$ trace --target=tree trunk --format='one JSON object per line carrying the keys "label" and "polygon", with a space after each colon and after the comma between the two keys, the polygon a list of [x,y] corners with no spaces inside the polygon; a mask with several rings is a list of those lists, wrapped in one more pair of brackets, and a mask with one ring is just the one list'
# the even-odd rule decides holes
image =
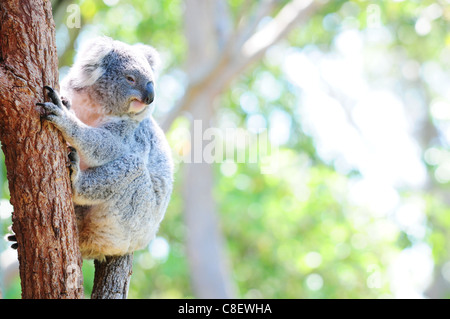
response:
{"label": "tree trunk", "polygon": [[[234,298],[234,287],[228,266],[227,252],[224,248],[224,242],[212,193],[213,184],[212,165],[203,162],[186,165],[186,176],[183,194],[186,226],[187,230],[186,247],[190,269],[192,287],[196,298]],[[211,73],[211,68],[215,65],[217,57],[223,45],[222,41],[227,31],[226,24],[223,17],[228,18],[227,8],[222,6],[223,1],[214,0],[210,1],[194,0],[186,0],[185,21],[185,34],[189,45],[186,57],[186,71],[189,76],[190,85],[182,102],[192,114],[192,119],[201,120],[204,128],[209,125],[214,116],[211,106],[217,92],[215,87],[207,87],[202,82],[207,82],[214,86],[214,81],[204,81],[203,78]]]}
{"label": "tree trunk", "polygon": [[127,297],[132,270],[133,254],[127,254],[129,255],[114,257],[106,257],[105,261],[94,260],[95,270],[95,274],[93,290],[91,295],[91,299],[126,299]]}
{"label": "tree trunk", "polygon": [[[213,195],[214,183],[213,166],[203,161],[189,164],[185,168],[186,175],[184,189],[185,219],[187,232],[186,245],[191,277],[191,282],[194,293],[197,298],[218,298],[222,299],[235,297],[236,288],[232,279],[228,255],[225,247],[225,240],[220,226],[220,222]],[[202,134],[212,122],[214,114],[211,106],[215,96],[210,96],[206,94],[195,100],[192,115],[194,119],[202,121]],[[193,140],[192,145],[198,149],[200,140]],[[199,130],[191,126],[191,137],[195,136],[194,130]]]}
{"label": "tree trunk", "polygon": [[42,102],[44,98],[43,86],[47,85],[57,88],[58,71],[55,38],[55,30],[50,1],[38,0],[3,0],[0,4],[0,138],[4,152],[12,204],[15,209],[12,217],[13,227],[18,243],[18,254],[22,291],[22,298],[83,298],[81,268],[82,260],[79,250],[75,216],[72,201],[71,187],[67,165],[66,144],[57,130],[50,124],[41,120],[35,106],[36,102]]}
{"label": "tree trunk", "polygon": [[[184,30],[188,46],[186,54],[186,73],[188,77],[188,84],[184,96],[163,122],[163,129],[168,130],[173,120],[183,112],[189,112],[192,120],[201,120],[204,130],[209,127],[216,114],[213,106],[215,98],[227,88],[230,82],[251,65],[260,60],[271,46],[279,41],[302,22],[306,21],[323,4],[310,0],[291,0],[280,8],[281,3],[277,0],[263,0],[253,6],[248,2],[240,13],[241,18],[237,19],[237,25],[233,26],[228,2],[222,0],[185,0]],[[187,229],[187,239],[186,244],[193,289],[197,298],[232,298],[236,295],[218,216],[212,192],[214,185],[212,166],[202,160],[202,163],[187,164],[184,188],[185,217]],[[273,18],[259,29],[263,19],[272,14]]]}

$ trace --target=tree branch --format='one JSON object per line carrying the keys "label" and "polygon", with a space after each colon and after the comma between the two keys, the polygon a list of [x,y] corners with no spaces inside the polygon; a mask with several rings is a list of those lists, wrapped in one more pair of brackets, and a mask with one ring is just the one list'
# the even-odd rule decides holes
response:
{"label": "tree branch", "polygon": [[223,50],[230,36],[232,28],[232,21],[228,3],[224,0],[215,0],[215,11],[214,13],[216,18],[215,19],[216,30],[217,46],[219,50]]}
{"label": "tree branch", "polygon": [[[195,75],[191,75],[190,85],[186,89],[185,95],[163,121],[162,128],[166,131],[169,129],[173,121],[181,114],[190,110],[193,102],[199,94],[204,94],[205,90],[210,92],[207,94],[214,95],[220,93],[229,82],[251,64],[262,58],[266,51],[273,45],[285,37],[290,32],[302,22],[306,22],[310,16],[314,14],[321,6],[316,1],[294,0],[285,5],[280,11],[277,16],[259,31],[250,36],[245,33],[255,29],[262,18],[274,8],[278,0],[267,0],[262,7],[255,13],[254,17],[248,25],[242,29],[240,34],[236,33],[230,34],[226,47],[214,58],[213,62],[205,62],[206,66],[200,70],[196,70]],[[248,39],[241,45],[236,45],[237,39]],[[191,60],[195,58],[195,54],[192,54]],[[192,38],[191,34],[188,38],[188,40]],[[202,61],[200,57],[196,59]],[[191,67],[187,71],[188,75]]]}
{"label": "tree branch", "polygon": [[242,46],[242,56],[247,60],[245,64],[257,59],[266,52],[267,49],[285,37],[292,29],[296,27],[299,22],[305,21],[316,11],[319,6],[314,0],[293,0],[284,6],[274,19],[268,23],[260,30],[252,35]]}
{"label": "tree branch", "polygon": [[259,5],[254,13],[246,25],[236,29],[236,43],[239,48],[252,36],[263,18],[271,15],[276,6],[281,0],[263,0],[261,4]]}
{"label": "tree branch", "polygon": [[132,272],[133,253],[123,256],[106,257],[105,261],[94,260],[95,267],[94,284],[91,299],[126,299]]}

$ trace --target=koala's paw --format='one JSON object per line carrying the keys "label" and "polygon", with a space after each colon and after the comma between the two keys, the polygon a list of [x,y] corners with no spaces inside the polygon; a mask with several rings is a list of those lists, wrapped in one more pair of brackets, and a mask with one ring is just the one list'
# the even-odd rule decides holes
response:
{"label": "koala's paw", "polygon": [[52,122],[54,122],[57,116],[62,116],[63,112],[54,104],[50,102],[46,102],[44,103],[36,103],[36,105],[41,106],[41,110],[40,114],[41,118],[46,119]]}
{"label": "koala's paw", "polygon": [[74,148],[70,146],[68,148],[69,151],[68,156],[69,160],[69,164],[70,174],[72,182],[74,182],[77,176],[79,171],[79,167],[80,159],[78,153],[75,148]]}
{"label": "koala's paw", "polygon": [[57,92],[48,86],[44,86],[44,89],[48,90],[47,94],[51,101],[52,102],[37,103],[35,104],[41,107],[41,111],[40,113],[41,117],[55,123],[56,118],[64,115],[64,111],[63,108],[66,108],[63,103]]}
{"label": "koala's paw", "polygon": [[43,87],[48,91],[46,95],[50,98],[51,102],[35,103],[41,107],[40,113],[41,117],[51,122],[55,122],[56,118],[64,115],[64,109],[67,109],[66,104],[67,102],[63,102],[57,92],[47,85]]}
{"label": "koala's paw", "polygon": [[77,151],[74,147],[70,146],[68,146],[68,152],[69,150],[68,156],[71,165],[75,165],[78,166],[80,161],[79,156]]}

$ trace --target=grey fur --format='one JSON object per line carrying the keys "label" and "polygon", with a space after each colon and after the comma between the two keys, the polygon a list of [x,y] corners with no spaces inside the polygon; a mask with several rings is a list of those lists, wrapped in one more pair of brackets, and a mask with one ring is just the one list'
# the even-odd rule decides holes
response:
{"label": "grey fur", "polygon": [[[133,101],[152,100],[155,64],[158,59],[156,51],[151,47],[142,45],[133,46],[107,38],[98,38],[86,45],[62,85],[64,97],[71,99],[73,111],[68,108],[68,103],[62,101],[58,94],[50,88],[46,87],[52,102],[39,103],[43,109],[42,117],[54,124],[61,132],[73,149],[69,156],[71,163],[71,177],[75,210],[77,217],[81,251],[84,258],[104,259],[105,256],[126,254],[146,246],[155,235],[166,210],[172,192],[173,176],[173,167],[170,150],[164,134],[150,114],[150,106],[140,110],[143,104],[138,104],[139,112],[130,111]],[[82,114],[99,114],[99,118],[90,123],[90,117]],[[88,101],[86,105],[78,101]],[[85,164],[80,168],[80,161]]]}

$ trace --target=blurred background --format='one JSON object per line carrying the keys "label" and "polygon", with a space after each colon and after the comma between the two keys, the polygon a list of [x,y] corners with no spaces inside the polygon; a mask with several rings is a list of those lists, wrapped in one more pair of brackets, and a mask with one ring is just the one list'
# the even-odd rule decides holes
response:
{"label": "blurred background", "polygon": [[[138,42],[152,45],[161,53],[162,63],[157,84],[154,116],[166,131],[175,159],[175,190],[159,233],[146,249],[135,253],[129,298],[450,298],[450,89],[450,1],[409,1],[208,0],[133,0],[76,1],[54,0],[53,4],[61,79],[66,74],[81,43],[95,35],[106,35],[131,44]],[[220,142],[243,152],[255,146],[245,136],[264,136],[270,148],[257,156],[257,161],[237,159],[236,153],[214,160],[195,160],[192,149],[204,150],[212,137],[202,133],[209,128],[240,132]],[[16,253],[3,240],[0,244],[0,269],[3,298],[21,298]],[[4,235],[11,221],[6,171],[1,154],[0,177],[0,228]],[[83,261],[85,293],[90,296],[94,270],[92,261]],[[192,123],[201,123],[200,140],[195,137],[198,127]]]}

